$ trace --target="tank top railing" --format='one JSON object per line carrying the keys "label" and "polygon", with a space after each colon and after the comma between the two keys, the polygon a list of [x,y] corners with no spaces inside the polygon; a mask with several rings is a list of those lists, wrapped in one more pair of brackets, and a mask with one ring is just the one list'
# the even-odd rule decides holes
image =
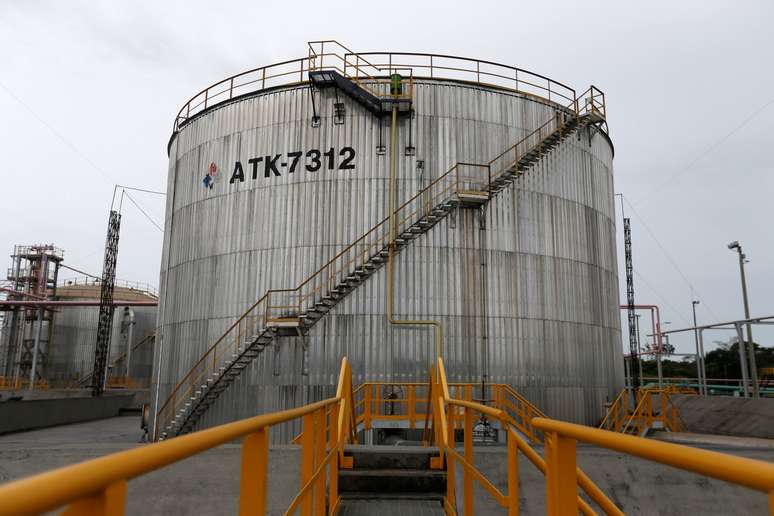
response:
{"label": "tank top railing", "polygon": [[409,87],[404,90],[410,95],[413,91],[413,80],[420,78],[457,80],[488,87],[496,87],[526,95],[561,106],[574,102],[578,97],[573,88],[542,75],[519,68],[493,62],[463,57],[437,54],[394,52],[374,52],[356,53],[333,39],[308,42],[308,53],[306,57],[276,63],[235,74],[209,86],[192,97],[181,107],[174,121],[173,132],[177,132],[182,126],[194,117],[215,106],[242,96],[260,92],[271,88],[309,82],[309,71],[325,69],[335,70],[378,96],[385,88],[374,86],[375,82],[383,86],[393,73],[400,73]]}
{"label": "tank top railing", "polygon": [[359,59],[367,62],[374,68],[389,73],[410,71],[414,78],[441,79],[449,79],[467,82],[489,87],[496,87],[519,92],[562,105],[572,102],[577,97],[574,89],[559,82],[539,74],[515,67],[489,61],[449,55],[401,52],[362,52],[354,55]]}
{"label": "tank top railing", "polygon": [[[226,330],[222,336],[210,347],[172,391],[157,413],[157,421],[166,424],[191,401],[196,391],[201,389],[207,378],[224,366],[224,362],[241,353],[271,323],[293,322],[298,324],[303,314],[317,302],[331,296],[337,286],[344,282],[358,269],[364,267],[386,251],[391,241],[388,216],[343,249],[295,288],[269,290]],[[592,86],[581,97],[556,110],[548,120],[486,163],[457,163],[402,204],[395,212],[398,235],[428,220],[435,208],[463,194],[474,192],[490,196],[492,183],[518,165],[520,160],[531,153],[539,152],[549,136],[567,129],[569,122],[594,113],[604,116],[604,94]]]}

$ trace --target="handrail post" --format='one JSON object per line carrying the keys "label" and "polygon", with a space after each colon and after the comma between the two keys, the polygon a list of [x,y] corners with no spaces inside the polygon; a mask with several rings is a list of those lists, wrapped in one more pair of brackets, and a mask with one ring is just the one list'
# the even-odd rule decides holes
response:
{"label": "handrail post", "polygon": [[[335,453],[330,462],[329,469],[329,516],[334,516],[338,503],[338,479],[339,453]],[[337,402],[333,407],[330,414],[329,437],[329,448],[332,452],[335,449],[340,449],[339,439],[344,439],[344,437],[338,435],[338,427],[340,404],[342,402]]]}
{"label": "handrail post", "polygon": [[[447,492],[446,496],[448,503],[454,506],[456,494],[455,493],[455,481],[456,477],[453,457],[449,454],[447,454]],[[451,449],[454,449],[455,441],[455,432],[454,415],[457,408],[449,404],[449,412],[447,416],[448,440],[448,444]]]}
{"label": "handrail post", "polygon": [[[314,423],[314,417],[311,413],[303,416],[303,427],[301,439],[301,449],[300,490],[307,484],[313,473],[314,451],[314,433],[313,429]],[[306,496],[301,503],[301,516],[311,516],[313,507],[312,503],[313,501],[311,496]]]}
{"label": "handrail post", "polygon": [[517,516],[519,513],[519,495],[518,486],[519,482],[518,471],[518,451],[515,431],[511,428],[506,427],[506,421],[502,421],[503,427],[508,429],[507,439],[508,475],[508,516]]}
{"label": "handrail post", "polygon": [[264,427],[246,438],[242,446],[242,455],[240,485],[239,516],[243,516],[261,514],[265,514],[266,508],[268,451],[268,428]]}
{"label": "handrail post", "polygon": [[371,430],[371,423],[372,413],[371,409],[372,401],[371,402],[372,394],[372,390],[373,386],[368,383],[364,389],[364,430]]}
{"label": "handrail post", "polygon": [[[315,457],[314,465],[315,469],[320,468],[325,459],[326,453],[326,441],[325,437],[326,429],[325,414],[326,408],[322,407],[314,413],[315,437],[314,453]],[[325,515],[325,485],[326,479],[324,473],[319,474],[314,487],[314,514],[320,516]]]}
{"label": "handrail post", "polygon": [[416,409],[415,388],[414,384],[413,385],[408,386],[408,396],[407,394],[408,402],[407,413],[409,421],[409,427],[413,430],[416,426]]}
{"label": "handrail post", "polygon": [[[464,434],[463,441],[464,447],[464,457],[466,462],[473,465],[472,426],[473,417],[471,409],[464,407]],[[468,468],[464,468],[464,516],[472,516],[474,513],[473,498],[473,478]]]}
{"label": "handrail post", "polygon": [[92,515],[117,516],[122,516],[125,512],[126,484],[126,480],[120,480],[111,484],[101,491],[91,496],[77,500],[70,504],[65,511],[61,512],[62,516],[68,516],[86,514]]}
{"label": "handrail post", "polygon": [[552,516],[560,516],[578,513],[577,495],[576,441],[562,436],[554,431],[546,435],[545,444],[547,499],[547,515]]}

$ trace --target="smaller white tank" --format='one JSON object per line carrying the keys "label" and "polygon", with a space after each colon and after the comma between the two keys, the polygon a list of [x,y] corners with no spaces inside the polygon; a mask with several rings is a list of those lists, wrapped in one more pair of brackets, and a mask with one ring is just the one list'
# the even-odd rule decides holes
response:
{"label": "smaller white tank", "polygon": [[[62,308],[55,314],[51,344],[47,365],[48,379],[51,386],[60,387],[88,386],[93,368],[99,311],[97,306]],[[115,308],[108,368],[108,386],[147,388],[150,384],[157,308],[147,306],[127,307]],[[96,280],[79,280],[66,280],[57,289],[57,299],[62,300],[100,300],[100,283]],[[114,301],[157,301],[156,293],[150,286],[118,281],[114,291]]]}

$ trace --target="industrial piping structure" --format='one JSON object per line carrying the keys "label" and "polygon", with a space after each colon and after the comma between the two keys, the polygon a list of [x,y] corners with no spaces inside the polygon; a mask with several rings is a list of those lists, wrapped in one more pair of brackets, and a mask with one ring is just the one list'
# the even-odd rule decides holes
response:
{"label": "industrial piping structure", "polygon": [[[98,295],[102,281],[85,278],[61,280],[61,268],[70,269],[82,275],[91,276],[64,263],[64,252],[52,244],[15,245],[5,287],[0,287],[0,389],[32,389],[46,387],[68,388],[74,386],[72,382],[87,375],[91,379],[97,323],[93,307],[100,307],[102,303]],[[151,286],[122,281],[118,283],[116,299],[111,303],[111,308],[122,307],[122,319],[109,327],[109,334],[115,333],[121,342],[108,351],[110,359],[126,356],[114,366],[121,366],[123,381],[147,387],[150,379],[151,356],[148,334],[155,330],[157,295]],[[131,352],[141,341],[145,347],[140,349],[132,363]],[[100,388],[109,382],[106,368],[101,375]],[[135,378],[131,379],[130,368],[134,369]],[[138,339],[132,338],[135,329]]]}
{"label": "industrial piping structure", "polygon": [[[44,304],[18,305],[11,312],[10,320],[3,320],[4,335],[0,336],[0,376],[27,379],[31,387],[45,376],[44,366],[51,337],[53,312]],[[12,265],[9,269],[6,276],[11,286],[3,289],[7,301],[0,301],[0,303],[22,303],[30,299],[38,302],[55,296],[60,264],[63,259],[63,251],[50,244],[16,245],[12,255]]]}

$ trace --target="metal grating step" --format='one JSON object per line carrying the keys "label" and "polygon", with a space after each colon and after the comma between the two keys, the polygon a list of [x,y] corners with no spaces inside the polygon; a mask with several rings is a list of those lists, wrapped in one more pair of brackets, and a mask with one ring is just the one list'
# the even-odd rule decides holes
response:
{"label": "metal grating step", "polygon": [[430,516],[445,515],[442,501],[435,500],[404,498],[342,498],[337,515],[342,516]]}

